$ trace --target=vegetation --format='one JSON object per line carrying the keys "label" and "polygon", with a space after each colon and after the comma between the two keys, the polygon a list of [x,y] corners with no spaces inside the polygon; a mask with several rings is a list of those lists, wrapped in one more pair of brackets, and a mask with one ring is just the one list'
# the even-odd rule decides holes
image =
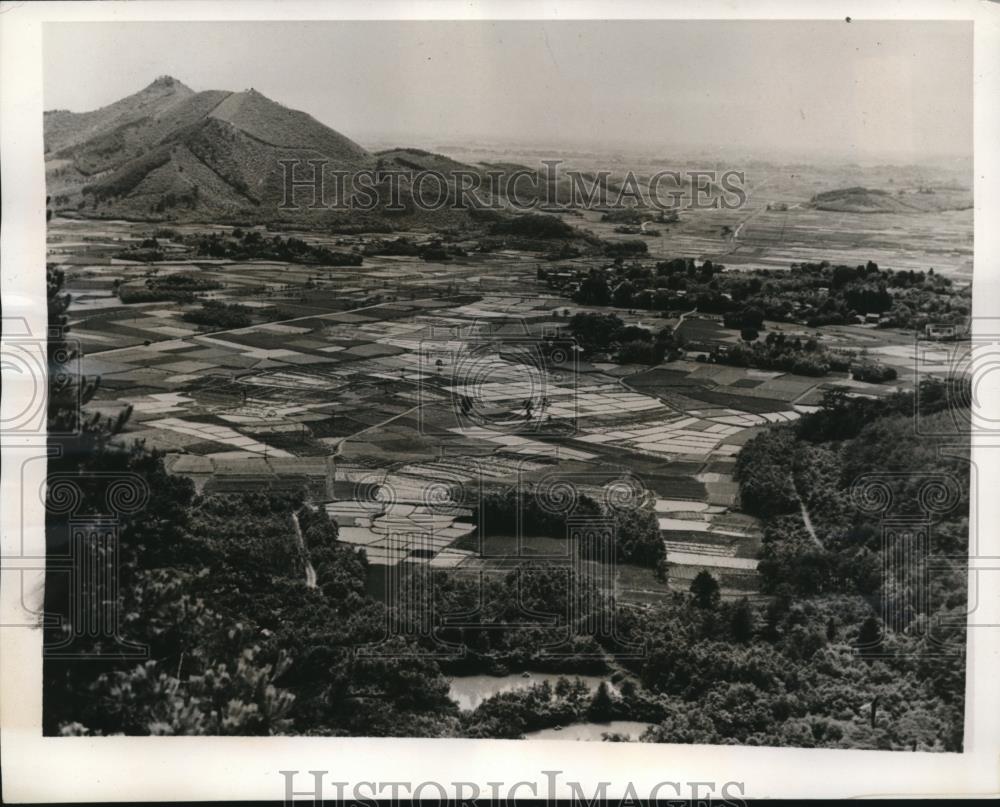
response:
{"label": "vegetation", "polygon": [[665,554],[655,515],[651,510],[640,508],[607,509],[586,493],[574,494],[564,501],[560,492],[549,492],[541,488],[527,486],[521,489],[486,493],[480,501],[480,527],[484,533],[494,535],[515,535],[519,528],[524,536],[543,536],[562,538],[566,536],[566,520],[569,516],[580,517],[611,516],[613,523],[613,546],[606,546],[598,535],[583,540],[577,549],[584,558],[607,558],[613,553],[618,562],[633,563],[655,569]]}
{"label": "vegetation", "polygon": [[363,251],[365,256],[385,255],[394,256],[419,257],[420,252],[420,247],[404,236],[390,240],[379,240],[366,244]]}
{"label": "vegetation", "polygon": [[490,233],[494,235],[510,235],[521,236],[534,239],[570,239],[582,237],[580,232],[557,217],[543,214],[528,213],[494,221],[490,227]]}
{"label": "vegetation", "polygon": [[[953,677],[961,662],[942,670],[940,658],[930,658],[925,640],[894,636],[884,639],[897,655],[887,658],[861,657],[854,651],[871,611],[862,601],[843,598],[812,598],[797,602],[779,596],[771,605],[753,607],[742,602],[721,604],[716,608],[702,609],[678,600],[648,616],[642,615],[636,630],[649,637],[647,657],[633,666],[660,714],[643,739],[659,742],[897,750],[956,751],[962,748],[961,674]],[[760,622],[747,631],[742,616],[749,607]],[[906,649],[918,650],[917,655],[905,656]],[[832,636],[827,631],[832,619],[835,629]]]}
{"label": "vegetation", "polygon": [[[741,452],[737,465],[743,509],[766,519],[760,566],[763,590],[777,597],[765,617],[764,632],[778,636],[777,609],[811,615],[801,639],[809,637],[816,653],[840,635],[841,652],[850,644],[869,660],[863,691],[869,700],[877,698],[887,713],[880,723],[873,711],[870,728],[877,747],[934,747],[939,742],[950,751],[960,749],[963,702],[963,618],[956,615],[964,608],[965,567],[952,559],[964,557],[968,533],[969,467],[960,436],[917,439],[914,433],[914,412],[925,418],[929,434],[955,433],[956,419],[968,418],[967,410],[949,408],[949,384],[929,379],[921,385],[920,396],[902,392],[878,402],[830,393],[821,411],[805,417],[796,425],[758,434]],[[934,557],[935,574],[924,577],[925,559],[887,566],[884,554],[902,551],[896,544],[912,537],[883,535],[881,516],[910,517],[929,514],[929,555]],[[886,512],[861,510],[851,488],[874,474]],[[876,683],[887,675],[916,700],[908,708]],[[929,512],[921,487],[931,479],[940,498]],[[931,652],[935,643],[949,652]],[[826,635],[821,632],[822,618],[827,620]],[[890,616],[886,626],[876,614]],[[837,602],[839,610],[824,605]]]}
{"label": "vegetation", "polygon": [[[494,696],[459,718],[464,736],[514,738],[531,731],[583,721],[636,720],[654,724],[641,739],[657,742],[899,750],[956,751],[962,748],[963,679],[960,635],[914,636],[888,632],[863,598],[843,595],[797,597],[782,592],[769,602],[720,601],[707,581],[690,594],[676,593],[673,599],[644,611],[617,611],[616,629],[627,639],[646,643],[641,658],[621,662],[622,669],[610,676],[619,682],[617,694],[605,685],[591,695],[584,683],[564,679]],[[943,660],[929,649],[942,640],[959,656]]]}
{"label": "vegetation", "polygon": [[89,198],[92,204],[125,196],[132,192],[148,175],[170,162],[170,150],[166,146],[150,151],[131,161],[126,163],[109,175],[83,187],[82,192],[85,198]]}
{"label": "vegetation", "polygon": [[460,257],[466,254],[463,248],[456,245],[447,245],[439,239],[435,239],[429,243],[422,245],[418,250],[418,254],[424,261],[448,261],[455,257]]}
{"label": "vegetation", "polygon": [[156,237],[144,239],[139,245],[134,245],[130,247],[122,252],[115,254],[114,258],[128,260],[136,260],[144,262],[155,262],[164,260],[164,253],[161,251],[159,243]]}
{"label": "vegetation", "polygon": [[251,311],[249,307],[235,303],[227,304],[220,301],[210,300],[202,302],[202,308],[189,311],[184,313],[183,317],[185,321],[222,330],[245,327],[252,325]]}
{"label": "vegetation", "polygon": [[[74,515],[105,511],[108,480],[138,479],[150,494],[142,508],[119,519],[119,632],[122,640],[148,647],[148,660],[121,659],[114,639],[83,634],[75,639],[74,652],[104,656],[84,662],[47,655],[44,664],[45,734],[256,734],[303,733],[424,735],[449,731],[454,708],[436,663],[403,657],[375,660],[356,657],[351,648],[382,639],[386,617],[384,607],[365,596],[366,562],[362,554],[335,544],[336,528],[323,513],[304,507],[300,495],[198,497],[190,480],[166,473],[161,455],[119,437],[129,412],[114,420],[81,416],[80,405],[93,397],[98,382],[55,371],[50,374],[49,424],[54,453],[48,474],[80,492]],[[63,616],[62,624],[45,628],[47,647],[63,646],[80,614],[71,610],[66,575],[50,570],[46,580],[46,613]],[[48,345],[53,368],[67,368],[73,359],[65,341],[67,296],[61,292],[62,273],[50,269],[48,279],[50,324],[64,330]],[[46,531],[49,553],[64,554],[70,538],[70,514],[55,505],[63,487],[50,484]],[[291,519],[296,512],[318,580],[317,589],[305,587]],[[105,600],[110,593],[101,588],[77,593]],[[405,651],[406,640],[399,639],[396,650]]]}
{"label": "vegetation", "polygon": [[363,257],[358,253],[344,253],[332,251],[322,246],[309,244],[303,240],[290,236],[286,238],[276,235],[269,238],[259,231],[235,228],[229,236],[218,232],[193,237],[193,244],[199,254],[215,258],[227,258],[235,260],[271,260],[331,266],[362,266]]}
{"label": "vegetation", "polygon": [[569,323],[569,331],[583,351],[585,358],[598,353],[613,352],[616,362],[623,363],[657,364],[667,359],[678,357],[684,341],[669,327],[663,328],[656,334],[646,328],[625,324],[618,315],[595,312],[581,312],[573,315]]}
{"label": "vegetation", "polygon": [[763,341],[755,341],[758,335],[754,329],[752,340],[716,350],[711,354],[714,362],[735,366],[769,370],[774,370],[808,376],[823,376],[832,371],[845,372],[851,365],[852,353],[829,351],[814,339],[803,340],[799,337],[788,338],[785,333],[769,332]]}
{"label": "vegetation", "polygon": [[867,360],[851,366],[851,370],[852,376],[855,380],[872,383],[882,383],[897,379],[897,371],[893,368],[874,361]]}
{"label": "vegetation", "polygon": [[571,259],[585,254],[610,257],[620,262],[624,257],[644,254],[647,250],[647,244],[639,239],[603,240],[586,231],[573,226],[554,216],[540,213],[528,213],[498,218],[495,211],[480,211],[475,219],[489,223],[487,234],[480,242],[480,250],[485,252],[506,248],[512,248],[540,252],[546,260],[553,261]]}
{"label": "vegetation", "polygon": [[720,600],[720,588],[718,583],[708,571],[702,569],[692,582],[690,590],[694,604],[699,608],[708,609],[717,607]]}
{"label": "vegetation", "polygon": [[193,302],[195,298],[193,293],[188,291],[172,290],[156,287],[140,287],[123,284],[118,286],[118,297],[124,304],[170,301],[181,303],[188,303]]}
{"label": "vegetation", "polygon": [[[790,425],[762,432],[745,446],[736,463],[743,508],[766,519],[760,567],[766,601],[726,601],[711,575],[699,575],[690,588],[642,609],[621,607],[584,572],[612,551],[618,561],[660,567],[664,552],[654,514],[643,508],[614,510],[582,492],[570,506],[533,489],[488,495],[483,504],[492,533],[512,527],[519,511],[528,534],[563,537],[568,514],[612,518],[613,547],[586,538],[579,547],[585,561],[574,569],[537,562],[475,576],[416,567],[398,570],[401,597],[387,605],[367,594],[372,573],[363,551],[337,543],[338,527],[299,492],[198,495],[191,480],[165,472],[162,455],[125,440],[128,411],[113,419],[80,411],[99,389],[95,380],[74,377],[66,335],[68,301],[59,271],[49,270],[49,323],[58,331],[49,344],[50,481],[46,529],[49,557],[65,554],[75,518],[107,511],[107,480],[138,479],[151,494],[142,506],[118,516],[119,635],[76,635],[67,577],[48,565],[45,612],[64,619],[45,624],[45,648],[55,650],[72,637],[76,651],[102,655],[85,663],[49,652],[43,661],[45,734],[253,734],[517,737],[524,732],[579,721],[637,720],[654,724],[644,739],[673,742],[960,751],[963,731],[965,574],[969,472],[961,441],[912,436],[914,415],[928,419],[928,434],[944,434],[969,414],[954,404],[969,398],[960,382],[924,382],[917,395],[898,393],[876,400],[829,393],[820,410]],[[853,484],[872,473],[884,475],[892,508],[903,516],[922,515],[924,474],[942,477],[955,492],[933,517],[928,534],[936,569],[926,582],[916,566],[882,574],[887,548],[877,513],[858,508]],[[447,674],[525,670],[597,672],[612,682],[596,689],[568,679],[490,698],[470,713],[460,713],[448,696]],[[634,343],[674,345],[672,330],[642,336],[613,315],[585,315],[570,320],[578,340],[592,353]],[[107,601],[113,594],[100,578],[85,581],[85,600]],[[119,639],[148,648],[148,658],[123,658]],[[76,486],[75,510],[67,513],[57,480]],[[443,643],[466,650],[460,659],[434,656]],[[107,552],[95,535],[83,535],[84,551]],[[644,652],[608,661],[624,643]],[[306,585],[306,561],[316,571],[316,587]],[[609,618],[614,620],[613,635],[593,629]],[[573,613],[569,626],[550,617]],[[925,600],[912,595],[927,584]]]}
{"label": "vegetation", "polygon": [[873,261],[854,267],[825,262],[793,264],[788,271],[762,270],[727,272],[723,266],[706,259],[701,265],[689,258],[674,258],[651,266],[636,262],[624,263],[621,250],[606,253],[620,257],[615,264],[594,270],[572,297],[584,305],[608,305],[614,288],[615,306],[656,311],[686,311],[695,306],[699,312],[722,315],[728,328],[761,330],[763,321],[794,322],[810,326],[853,324],[867,315],[874,316],[879,326],[923,330],[927,324],[963,324],[971,311],[971,289],[956,287],[949,279],[930,271],[880,269]]}
{"label": "vegetation", "polygon": [[118,295],[123,303],[135,303],[169,301],[188,303],[194,301],[197,293],[219,289],[223,286],[219,282],[187,273],[175,273],[160,275],[158,269],[153,269],[143,287],[126,284],[118,284]]}
{"label": "vegetation", "polygon": [[604,212],[601,217],[601,221],[606,222],[636,225],[640,225],[643,221],[653,217],[651,213],[635,208],[623,208]]}
{"label": "vegetation", "polygon": [[622,240],[605,241],[603,245],[605,254],[613,257],[643,254],[647,252],[648,248],[646,242],[640,239],[620,239]]}

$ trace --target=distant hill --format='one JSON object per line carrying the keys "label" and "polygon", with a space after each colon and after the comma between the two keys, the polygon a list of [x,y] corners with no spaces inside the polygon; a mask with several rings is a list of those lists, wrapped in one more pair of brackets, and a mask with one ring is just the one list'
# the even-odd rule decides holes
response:
{"label": "distant hill", "polygon": [[[305,225],[358,218],[350,213],[312,210],[280,211],[283,195],[282,159],[325,160],[329,169],[354,173],[364,169],[418,170],[416,159],[428,167],[462,167],[460,163],[425,153],[403,150],[378,156],[305,113],[282,106],[252,89],[242,92],[216,91],[195,92],[179,81],[165,75],[134,95],[92,112],[46,111],[44,129],[49,193],[58,211],[96,217],[118,217],[158,220],[227,220],[266,221],[294,219]],[[402,182],[404,211],[395,215],[402,218],[454,218],[457,214],[447,210],[426,214],[413,205],[409,183]]]}
{"label": "distant hill", "polygon": [[964,189],[952,187],[922,187],[890,191],[860,187],[851,187],[815,194],[810,203],[811,207],[821,210],[855,213],[899,213],[934,212],[965,209],[972,206],[972,194]]}

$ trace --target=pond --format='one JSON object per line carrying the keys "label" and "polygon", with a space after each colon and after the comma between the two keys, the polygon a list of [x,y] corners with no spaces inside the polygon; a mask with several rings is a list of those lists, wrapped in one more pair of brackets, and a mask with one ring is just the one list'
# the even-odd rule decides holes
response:
{"label": "pond", "polygon": [[530,740],[598,741],[602,741],[602,734],[613,733],[628,735],[631,741],[638,741],[647,728],[655,724],[638,721],[619,720],[606,723],[581,723],[569,725],[560,729],[550,728],[525,733],[525,739]]}
{"label": "pond", "polygon": [[504,676],[478,675],[462,676],[451,678],[449,697],[457,703],[463,711],[472,711],[484,700],[498,693],[524,689],[546,681],[554,688],[559,678],[564,677],[572,681],[577,678],[586,683],[591,692],[595,692],[602,681],[606,681],[612,694],[618,694],[617,688],[605,677],[594,675],[571,675],[555,673],[517,673]]}

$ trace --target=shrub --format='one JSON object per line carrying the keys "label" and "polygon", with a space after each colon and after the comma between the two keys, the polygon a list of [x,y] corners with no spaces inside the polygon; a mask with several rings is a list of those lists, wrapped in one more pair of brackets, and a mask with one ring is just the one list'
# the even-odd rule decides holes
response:
{"label": "shrub", "polygon": [[202,303],[202,309],[186,312],[183,316],[184,320],[195,324],[223,329],[246,327],[252,323],[249,308],[238,304],[227,304],[217,301],[207,301]]}
{"label": "shrub", "polygon": [[852,376],[855,380],[870,383],[882,383],[897,379],[897,371],[892,367],[872,361],[865,361],[851,367]]}

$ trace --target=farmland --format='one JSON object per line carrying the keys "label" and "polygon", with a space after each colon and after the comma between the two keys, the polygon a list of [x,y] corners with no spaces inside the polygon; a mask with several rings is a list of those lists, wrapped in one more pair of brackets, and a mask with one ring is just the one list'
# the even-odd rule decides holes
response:
{"label": "farmland", "polygon": [[[484,535],[476,509],[483,490],[565,481],[607,503],[626,490],[627,506],[655,511],[665,550],[665,574],[623,565],[617,572],[621,598],[641,604],[683,587],[704,567],[718,575],[726,597],[753,592],[760,525],[740,512],[732,466],[744,442],[772,424],[790,423],[815,408],[830,389],[880,397],[913,382],[912,334],[845,325],[802,330],[781,322],[764,326],[870,354],[899,369],[895,385],[865,384],[843,373],[820,377],[707,363],[694,351],[654,367],[584,359],[573,351],[567,322],[576,312],[593,311],[538,283],[539,254],[523,250],[473,251],[445,262],[371,253],[382,236],[291,233],[288,241],[302,254],[338,257],[338,265],[204,255],[208,243],[217,254],[270,239],[215,225],[182,224],[166,229],[140,223],[57,219],[50,226],[50,260],[65,269],[72,331],[84,354],[83,372],[101,377],[101,389],[88,408],[110,417],[129,409],[128,428],[117,438],[166,452],[167,469],[190,478],[206,493],[300,488],[338,524],[341,543],[363,548],[376,578],[413,563],[460,571],[506,569],[531,554],[549,554],[554,541],[568,558],[573,538],[563,534],[505,539]],[[647,238],[653,261],[665,244],[741,264],[765,250],[764,268],[817,254],[809,222],[820,210],[782,211],[782,244],[769,241],[778,215],[764,209],[752,211],[736,241],[720,242],[716,210],[689,224],[670,225],[669,238]],[[690,312],[683,317],[614,309],[628,325],[647,328],[673,325],[691,345],[727,347],[741,340],[715,316]],[[837,228],[830,233],[853,232],[850,249],[875,250],[862,228]],[[127,303],[130,297],[176,289],[193,289],[181,297]],[[562,345],[557,362],[539,358],[539,344]],[[615,237],[589,213],[584,224],[602,237]],[[152,243],[158,260],[129,260]],[[395,236],[424,243],[428,235],[414,232]],[[575,266],[599,266],[597,258],[577,258]],[[811,245],[798,252],[790,246],[800,236]],[[842,258],[837,243],[820,242]],[[960,273],[962,265],[938,264]]]}
{"label": "farmland", "polygon": [[[101,379],[87,394],[82,416],[109,436],[94,461],[149,463],[168,516],[139,528],[150,568],[179,568],[183,589],[205,599],[235,624],[255,624],[298,656],[289,686],[301,705],[291,710],[294,731],[359,735],[622,738],[663,741],[730,738],[729,728],[676,735],[688,703],[740,686],[744,671],[759,666],[791,693],[810,659],[837,654],[837,667],[813,670],[819,705],[795,707],[798,722],[822,713],[831,726],[828,745],[956,748],[954,716],[945,712],[924,739],[889,739],[859,713],[875,685],[856,649],[876,624],[867,600],[878,525],[857,510],[845,485],[873,439],[875,459],[901,449],[905,468],[935,464],[934,447],[907,442],[909,395],[927,375],[946,375],[962,354],[969,306],[965,211],[856,213],[817,209],[806,197],[782,210],[756,193],[743,211],[689,211],[640,238],[593,210],[552,226],[528,215],[498,227],[353,232],[55,217],[50,223],[49,263],[70,298],[65,316],[82,375]],[[398,661],[409,682],[388,712],[379,705],[392,674],[357,650],[379,638],[422,655]],[[751,743],[803,744],[775,701],[763,728],[739,736]],[[951,264],[923,238],[925,226],[950,243]],[[919,707],[930,715],[936,696],[911,675]],[[98,709],[80,714],[82,725],[118,727]],[[955,218],[957,229],[932,228],[927,217]],[[845,686],[840,667],[866,679]],[[916,339],[934,326],[946,340]],[[721,721],[729,708],[712,706],[706,713]],[[145,539],[151,528],[168,530],[166,539]]]}

